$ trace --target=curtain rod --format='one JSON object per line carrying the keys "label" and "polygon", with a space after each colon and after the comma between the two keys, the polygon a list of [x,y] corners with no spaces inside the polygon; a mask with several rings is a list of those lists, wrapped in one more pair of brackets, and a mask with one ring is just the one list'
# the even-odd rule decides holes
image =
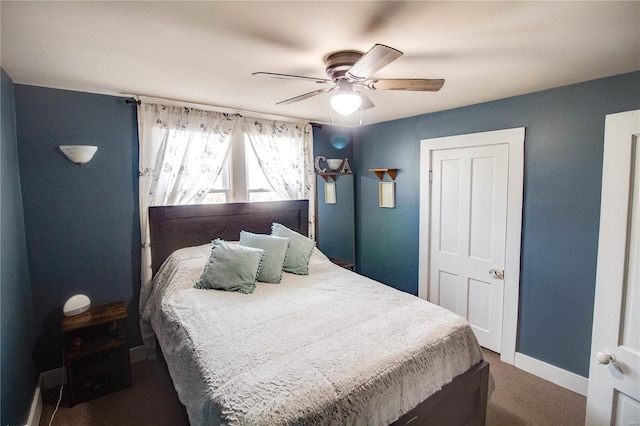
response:
{"label": "curtain rod", "polygon": [[[140,100],[133,98],[129,98],[124,101],[128,104],[133,104],[140,105],[142,102]],[[323,128],[322,124],[312,122],[312,123],[309,124],[314,128],[322,129]],[[234,115],[242,118],[243,116],[242,114],[236,113],[235,114],[231,114],[229,115]]]}
{"label": "curtain rod", "polygon": [[[143,102],[142,101],[134,98],[129,98],[124,101],[128,104],[134,104],[139,105]],[[242,118],[243,118],[243,115],[238,113],[222,113],[225,114],[228,116],[236,116]]]}
{"label": "curtain rod", "polygon": [[126,101],[127,104],[135,104],[140,105],[141,102],[147,102],[164,104],[181,106],[214,111],[236,116],[241,117],[264,119],[275,121],[293,122],[297,123],[310,124],[310,121],[308,120],[265,113],[261,113],[252,111],[240,111],[229,108],[211,105],[202,104],[186,101],[154,97],[146,95],[139,95],[129,93],[121,95],[130,97]]}

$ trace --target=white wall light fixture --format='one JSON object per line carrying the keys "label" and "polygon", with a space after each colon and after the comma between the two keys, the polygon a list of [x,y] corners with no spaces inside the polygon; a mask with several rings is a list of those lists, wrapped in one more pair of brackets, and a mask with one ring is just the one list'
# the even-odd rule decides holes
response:
{"label": "white wall light fixture", "polygon": [[60,151],[72,162],[79,165],[82,165],[88,162],[92,159],[98,148],[97,146],[77,145],[64,145],[59,147]]}

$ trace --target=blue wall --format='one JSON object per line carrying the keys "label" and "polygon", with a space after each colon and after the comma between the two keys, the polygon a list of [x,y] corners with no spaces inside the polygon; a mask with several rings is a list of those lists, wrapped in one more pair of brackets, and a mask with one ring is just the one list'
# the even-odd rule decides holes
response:
{"label": "blue wall", "polygon": [[[355,262],[355,225],[353,176],[339,176],[335,182],[336,188],[336,204],[326,204],[324,196],[324,180],[317,176],[317,214],[316,218],[318,231],[316,237],[319,249],[328,256],[351,262]],[[349,165],[353,168],[355,162],[353,158],[353,129],[334,126],[314,127],[314,156],[322,155],[326,158],[349,158]],[[326,163],[322,162],[320,167],[326,167]]]}
{"label": "blue wall", "polygon": [[14,93],[14,85],[4,70],[0,69],[1,76],[0,147],[0,203],[1,207],[0,228],[0,255],[0,322],[1,404],[0,425],[25,424],[36,384],[36,374],[31,354],[36,334],[36,327],[27,258],[27,252],[20,179],[18,167],[18,153],[15,122]]}
{"label": "blue wall", "polygon": [[[605,115],[640,108],[640,72],[627,74],[462,108],[367,126],[357,130],[354,137],[354,151],[356,179],[356,216],[358,272],[410,293],[417,294],[418,277],[419,173],[420,139],[526,126],[520,313],[517,350],[524,354],[586,377],[588,373],[598,240],[604,125]],[[395,209],[378,209],[378,178],[366,170],[376,167],[398,168]]]}
{"label": "blue wall", "polygon": [[[15,85],[15,96],[17,131],[27,244],[35,313],[39,330],[34,352],[39,371],[60,367],[62,345],[60,331],[63,304],[72,295],[82,293],[88,295],[94,305],[123,300],[128,306],[129,346],[141,345],[138,323],[138,298],[140,283],[140,239],[138,205],[138,143],[135,105],[127,104],[124,98],[22,85]],[[92,161],[82,166],[74,165],[56,147],[70,144],[97,145],[98,150]]]}
{"label": "blue wall", "polygon": [[336,199],[336,204],[326,204],[325,199],[324,189],[327,182],[317,175],[317,215],[316,219],[318,229],[323,231],[317,233],[316,238],[318,247],[323,253],[332,258],[337,258],[355,264],[355,232],[354,195],[353,175],[338,176],[336,181],[331,180],[328,182],[335,185]]}

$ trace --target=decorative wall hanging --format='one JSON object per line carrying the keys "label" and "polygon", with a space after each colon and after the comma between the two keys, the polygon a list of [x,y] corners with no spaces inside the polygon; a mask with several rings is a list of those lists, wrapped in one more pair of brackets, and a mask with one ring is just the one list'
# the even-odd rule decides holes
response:
{"label": "decorative wall hanging", "polygon": [[379,180],[379,207],[388,208],[395,208],[395,182],[383,182],[385,174],[388,174],[391,179],[395,181],[398,169],[394,168],[372,168],[368,171],[375,173]]}
{"label": "decorative wall hanging", "polygon": [[395,182],[379,182],[379,206],[385,208],[395,208]]}
{"label": "decorative wall hanging", "polygon": [[[338,175],[345,174],[353,174],[348,161],[348,158],[340,159],[327,159],[323,156],[317,156],[314,160],[314,166],[318,174],[327,182],[331,179],[334,181],[336,181]],[[325,163],[326,167],[321,166],[321,162]]]}
{"label": "decorative wall hanging", "polygon": [[325,203],[328,204],[336,204],[336,188],[335,183],[325,183],[324,191],[325,195]]}

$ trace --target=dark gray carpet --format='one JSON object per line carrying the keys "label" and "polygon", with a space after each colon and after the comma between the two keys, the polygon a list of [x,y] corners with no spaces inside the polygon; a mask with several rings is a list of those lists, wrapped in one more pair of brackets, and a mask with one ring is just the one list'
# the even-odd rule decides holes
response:
{"label": "dark gray carpet", "polygon": [[[133,387],[122,390],[69,408],[65,394],[62,404],[53,421],[52,425],[104,425],[112,426],[163,425],[180,426],[189,424],[184,408],[180,403],[173,388],[171,380],[163,361],[145,361],[132,365]],[[490,364],[496,387],[488,405],[487,426],[551,425],[584,425],[586,401],[584,397],[522,371],[499,361],[499,356],[489,351],[485,351],[485,358]],[[51,389],[44,392],[44,405],[40,426],[48,425],[58,397],[58,389]]]}

